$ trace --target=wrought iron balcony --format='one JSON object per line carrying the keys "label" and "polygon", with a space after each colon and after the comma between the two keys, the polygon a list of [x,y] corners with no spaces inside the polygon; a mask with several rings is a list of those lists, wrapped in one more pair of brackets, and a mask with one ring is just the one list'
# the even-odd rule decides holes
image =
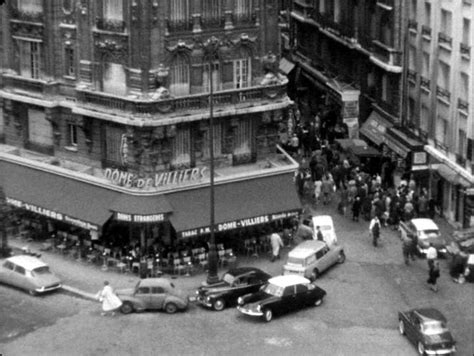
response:
{"label": "wrought iron balcony", "polygon": [[460,43],[460,49],[461,55],[467,56],[468,57],[470,56],[470,52],[471,48],[469,45],[462,43]]}
{"label": "wrought iron balcony", "polygon": [[[209,93],[204,93],[160,100],[153,100],[133,99],[85,89],[77,89],[77,105],[88,109],[93,108],[96,110],[106,112],[126,112],[139,115],[166,114],[180,111],[184,113],[204,109],[208,109],[208,104]],[[213,97],[215,108],[232,105],[248,103],[248,104],[272,101],[276,101],[286,96],[286,83],[277,85],[263,86],[232,90],[227,90],[214,93]]]}
{"label": "wrought iron balcony", "polygon": [[387,64],[395,66],[402,66],[401,53],[393,48],[386,45],[377,40],[373,40],[373,48],[372,48],[374,56]]}
{"label": "wrought iron balcony", "polygon": [[417,73],[413,70],[408,69],[407,74],[408,80],[413,81],[411,82],[416,82],[417,77]]}
{"label": "wrought iron balcony", "polygon": [[312,1],[306,0],[295,0],[293,4],[293,10],[301,16],[309,18],[310,17],[312,17],[314,9],[314,5],[313,5]]}
{"label": "wrought iron balcony", "polygon": [[408,22],[408,28],[412,30],[415,30],[416,32],[418,24],[416,20],[410,19]]}
{"label": "wrought iron balcony", "polygon": [[460,98],[458,98],[457,108],[460,110],[462,110],[468,112],[469,110],[469,105],[468,101],[464,100]]}
{"label": "wrought iron balcony", "polygon": [[166,19],[167,26],[168,30],[168,32],[174,32],[191,31],[193,27],[193,21],[190,17],[189,19],[174,20]]}
{"label": "wrought iron balcony", "polygon": [[42,12],[26,12],[19,10],[13,6],[9,9],[11,9],[10,13],[12,19],[21,21],[30,22],[43,23],[44,21],[44,13]]}
{"label": "wrought iron balcony", "polygon": [[421,32],[422,36],[431,37],[431,31],[432,33],[431,27],[430,27],[426,25],[422,25],[422,29]]}
{"label": "wrought iron balcony", "polygon": [[125,28],[125,24],[126,25],[124,21],[116,20],[112,20],[101,18],[97,18],[96,21],[96,25],[98,30],[108,31],[113,32],[124,32]]}
{"label": "wrought iron balcony", "polygon": [[440,44],[444,44],[449,46],[450,48],[452,44],[452,37],[451,37],[444,33],[440,32],[438,34],[438,43]]}
{"label": "wrought iron balcony", "polygon": [[430,80],[422,76],[420,78],[420,86],[425,89],[430,90]]}
{"label": "wrought iron balcony", "polygon": [[450,91],[446,89],[442,88],[438,86],[437,85],[437,90],[436,92],[438,97],[443,98],[444,98],[449,101],[451,96]]}
{"label": "wrought iron balcony", "polygon": [[465,168],[466,163],[467,161],[465,156],[464,158],[464,156],[460,154],[457,154],[455,155],[456,159],[456,163],[461,166]]}

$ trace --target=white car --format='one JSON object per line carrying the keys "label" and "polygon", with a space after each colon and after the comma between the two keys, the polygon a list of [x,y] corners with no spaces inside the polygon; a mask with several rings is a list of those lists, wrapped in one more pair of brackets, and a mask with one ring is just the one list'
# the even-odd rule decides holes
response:
{"label": "white car", "polygon": [[421,255],[425,255],[430,243],[437,249],[438,253],[444,255],[446,252],[446,240],[441,235],[438,227],[433,220],[425,218],[416,218],[406,222],[400,222],[399,226],[400,236],[403,240],[407,237],[414,239],[417,243],[417,252]]}
{"label": "white car", "polygon": [[7,258],[0,266],[0,283],[7,284],[27,291],[32,295],[34,295],[51,291],[61,288],[61,280],[51,272],[47,264],[35,257],[27,255],[19,255]]}
{"label": "white car", "polygon": [[321,231],[323,235],[324,240],[327,244],[329,246],[333,245],[337,243],[337,238],[332,217],[328,215],[321,215],[312,217],[313,231],[313,239],[317,240],[317,226],[319,226]]}

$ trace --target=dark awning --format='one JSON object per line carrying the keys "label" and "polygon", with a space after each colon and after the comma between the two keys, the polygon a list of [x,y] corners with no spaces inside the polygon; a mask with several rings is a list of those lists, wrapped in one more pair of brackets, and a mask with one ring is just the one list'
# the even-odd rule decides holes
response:
{"label": "dark awning", "polygon": [[81,181],[30,167],[4,161],[0,161],[0,184],[2,184],[9,204],[70,224],[91,230],[98,230],[111,216],[109,206],[117,196],[117,192],[109,190]]}
{"label": "dark awning", "polygon": [[280,61],[279,66],[279,70],[285,74],[286,75],[287,75],[294,69],[295,65],[294,63],[290,61],[285,58],[282,58]]}
{"label": "dark awning", "polygon": [[164,195],[152,195],[146,196],[121,193],[120,194],[111,205],[110,208],[115,214],[115,219],[120,221],[139,222],[137,223],[158,222],[166,219],[166,214],[172,211],[173,209]]}
{"label": "dark awning", "polygon": [[[270,176],[215,185],[215,221],[216,231],[223,231],[261,224],[297,215],[301,209],[301,203],[295,189],[292,172],[281,175]],[[173,208],[173,212],[169,218],[179,237],[189,237],[210,233],[210,200],[209,187],[202,188],[166,194]]]}
{"label": "dark awning", "polygon": [[390,122],[384,119],[380,114],[375,111],[372,111],[368,118],[361,127],[360,132],[361,133],[373,142],[378,145],[383,143],[386,130],[392,126]]}

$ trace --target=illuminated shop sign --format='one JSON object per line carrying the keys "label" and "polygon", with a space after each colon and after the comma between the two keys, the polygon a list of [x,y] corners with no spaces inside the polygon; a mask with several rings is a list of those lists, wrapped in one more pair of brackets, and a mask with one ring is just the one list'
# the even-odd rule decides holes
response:
{"label": "illuminated shop sign", "polygon": [[39,214],[47,217],[53,219],[67,223],[84,229],[97,231],[99,228],[97,225],[75,218],[59,212],[41,207],[12,198],[6,197],[7,204]]}
{"label": "illuminated shop sign", "polygon": [[[222,223],[215,225],[215,232],[219,232],[232,230],[240,228],[254,226],[271,222],[278,220],[287,218],[296,217],[299,215],[299,210],[295,210],[293,211],[283,212],[279,213],[262,215],[257,217],[241,219]],[[178,233],[179,237],[184,238],[197,236],[210,233],[211,227],[209,226],[183,231]]]}
{"label": "illuminated shop sign", "polygon": [[165,214],[152,214],[148,215],[132,214],[122,213],[119,212],[115,213],[115,219],[119,221],[131,222],[138,223],[148,223],[161,222],[165,220]]}
{"label": "illuminated shop sign", "polygon": [[146,189],[155,188],[172,185],[179,185],[185,183],[199,181],[203,179],[206,175],[207,167],[202,167],[200,168],[193,168],[157,173],[153,176],[147,177],[141,177],[134,173],[119,170],[110,168],[105,169],[104,174],[107,179],[116,185],[132,188]]}

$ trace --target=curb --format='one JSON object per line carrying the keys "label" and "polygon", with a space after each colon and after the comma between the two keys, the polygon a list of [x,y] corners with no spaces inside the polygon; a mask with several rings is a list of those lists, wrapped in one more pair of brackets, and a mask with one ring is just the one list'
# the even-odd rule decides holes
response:
{"label": "curb", "polygon": [[97,302],[97,299],[95,295],[78,289],[70,286],[64,285],[62,285],[61,289],[65,294],[69,294],[80,298]]}

